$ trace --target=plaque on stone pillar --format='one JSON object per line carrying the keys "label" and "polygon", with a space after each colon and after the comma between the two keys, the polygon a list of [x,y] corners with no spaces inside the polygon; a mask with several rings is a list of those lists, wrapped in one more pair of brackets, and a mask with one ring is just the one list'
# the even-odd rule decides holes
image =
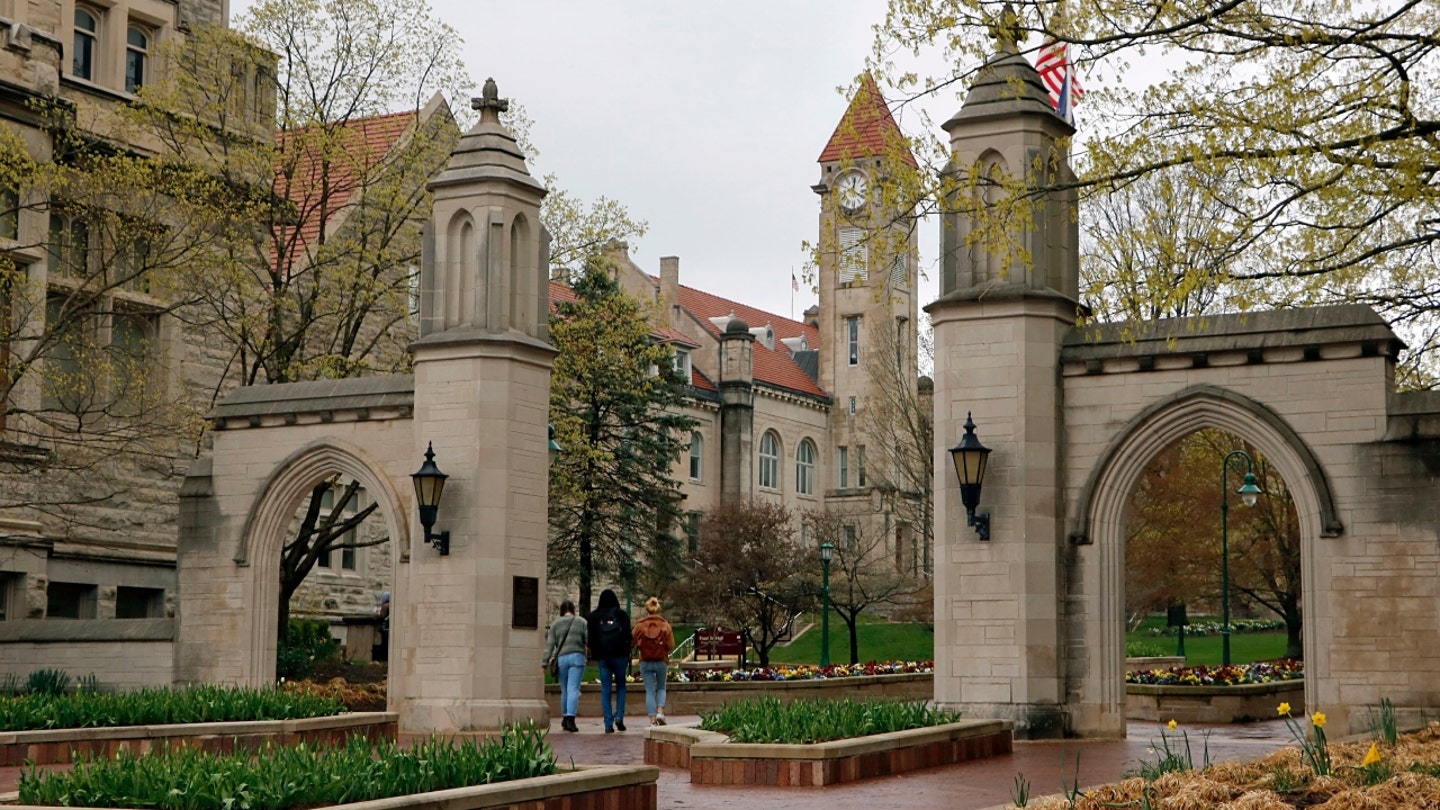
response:
{"label": "plaque on stone pillar", "polygon": [[538,578],[532,577],[514,576],[512,588],[512,628],[539,629],[539,595]]}

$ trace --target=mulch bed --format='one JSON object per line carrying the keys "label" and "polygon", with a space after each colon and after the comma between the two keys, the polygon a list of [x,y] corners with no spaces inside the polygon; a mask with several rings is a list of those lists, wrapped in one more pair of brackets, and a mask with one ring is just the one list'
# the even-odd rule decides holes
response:
{"label": "mulch bed", "polygon": [[1073,803],[1056,795],[1030,802],[1029,807],[1039,810],[1108,810],[1119,807],[1171,810],[1378,810],[1394,808],[1440,808],[1440,777],[1431,774],[1440,773],[1440,722],[1432,722],[1427,729],[1401,736],[1394,746],[1379,744],[1380,762],[1367,768],[1359,767],[1371,745],[1369,741],[1328,746],[1334,764],[1332,776],[1316,777],[1302,760],[1299,748],[1286,748],[1258,761],[1246,763],[1223,762],[1202,770],[1168,773],[1152,781],[1137,777],[1093,790]]}
{"label": "mulch bed", "polygon": [[[322,682],[310,679],[283,683],[281,687],[287,691],[311,694],[336,698],[351,712],[366,712],[385,711],[387,707],[387,684],[383,677],[378,681],[355,683],[349,681],[344,677],[334,677]],[[383,676],[384,667],[379,668]]]}

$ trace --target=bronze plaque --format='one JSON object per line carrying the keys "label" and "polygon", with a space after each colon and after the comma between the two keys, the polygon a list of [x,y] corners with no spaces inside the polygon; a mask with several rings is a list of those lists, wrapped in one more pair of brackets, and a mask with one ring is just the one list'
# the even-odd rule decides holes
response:
{"label": "bronze plaque", "polygon": [[514,576],[512,588],[512,627],[520,628],[539,629],[539,595],[538,578],[534,577]]}

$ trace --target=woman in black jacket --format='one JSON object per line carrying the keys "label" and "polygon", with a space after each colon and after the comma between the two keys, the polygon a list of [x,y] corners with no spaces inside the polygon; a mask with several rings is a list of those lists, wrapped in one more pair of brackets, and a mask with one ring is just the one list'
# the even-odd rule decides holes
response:
{"label": "woman in black jacket", "polygon": [[[605,589],[600,594],[597,607],[588,617],[588,631],[590,655],[596,662],[599,672],[605,733],[627,730],[624,722],[627,690],[626,681],[632,640],[629,616],[620,606],[616,595],[612,589]],[[611,683],[614,679],[617,695],[612,707]]]}

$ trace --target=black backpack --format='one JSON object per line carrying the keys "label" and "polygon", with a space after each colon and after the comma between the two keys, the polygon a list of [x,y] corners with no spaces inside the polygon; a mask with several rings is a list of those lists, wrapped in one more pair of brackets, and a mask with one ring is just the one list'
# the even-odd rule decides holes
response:
{"label": "black backpack", "polygon": [[631,641],[630,633],[620,620],[620,616],[613,612],[599,618],[597,638],[592,642],[592,648],[600,653],[602,657],[618,657],[628,654]]}

